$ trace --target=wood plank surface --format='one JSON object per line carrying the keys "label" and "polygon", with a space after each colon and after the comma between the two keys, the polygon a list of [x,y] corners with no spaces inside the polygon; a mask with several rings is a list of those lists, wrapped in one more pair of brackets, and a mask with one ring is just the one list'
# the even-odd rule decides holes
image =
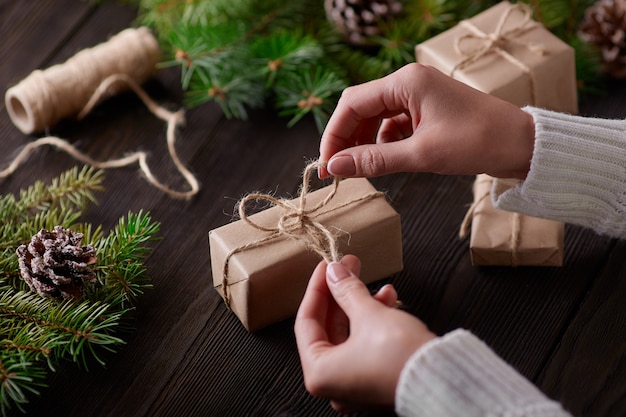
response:
{"label": "wood plank surface", "polygon": [[[86,220],[110,228],[129,211],[147,210],[163,227],[146,264],[154,287],[138,300],[134,331],[124,336],[127,344],[108,357],[106,368],[93,364],[86,372],[69,363],[52,376],[49,387],[27,407],[28,416],[337,416],[325,401],[311,397],[304,389],[291,319],[249,334],[212,289],[207,231],[231,221],[235,202],[245,193],[258,190],[284,196],[296,194],[305,162],[317,156],[319,134],[310,118],[291,128],[271,111],[254,111],[247,121],[226,119],[216,104],[209,104],[186,111],[186,125],[178,131],[177,152],[201,183],[201,192],[189,201],[174,200],[147,184],[135,167],[106,171],[105,191],[98,196],[100,203],[86,212]],[[376,187],[385,192],[402,218],[405,269],[384,282],[394,283],[408,311],[424,320],[438,335],[459,327],[470,329],[547,394],[560,401],[577,416],[626,416],[626,311],[626,244],[571,225],[566,227],[564,267],[558,268],[472,267],[466,239],[457,238],[459,225],[472,198],[472,177],[425,174],[396,174],[371,180]],[[62,62],[82,48],[91,47],[134,23],[135,9],[109,1],[98,6],[86,1],[66,0],[0,1],[0,88],[4,91],[33,70]],[[49,133],[66,138],[95,159],[114,158],[139,149],[150,152],[149,163],[156,176],[179,190],[186,187],[167,155],[164,123],[154,117],[132,93],[123,93],[101,104],[83,121],[63,121]],[[10,178],[0,181],[0,194],[14,192],[38,179],[47,180],[77,164],[72,158],[53,149],[40,149]],[[582,114],[626,118],[626,82],[616,82],[609,87],[609,95],[586,98],[581,105]],[[159,71],[145,86],[149,94],[173,111],[182,105],[177,70]],[[4,166],[34,136],[24,135],[13,126],[2,103],[0,109],[0,166]],[[383,412],[358,415],[395,415]]]}

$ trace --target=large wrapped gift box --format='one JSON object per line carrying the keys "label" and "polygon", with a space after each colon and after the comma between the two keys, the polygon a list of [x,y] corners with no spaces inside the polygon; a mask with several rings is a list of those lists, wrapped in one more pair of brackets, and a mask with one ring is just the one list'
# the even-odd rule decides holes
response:
{"label": "large wrapped gift box", "polygon": [[436,36],[416,46],[416,62],[431,66],[483,92],[496,96],[519,106],[532,105],[548,109],[575,114],[578,110],[574,50],[530,17],[530,10],[524,4],[514,4],[504,1]]}
{"label": "large wrapped gift box", "polygon": [[[470,239],[470,253],[473,264],[478,266],[483,265],[517,266],[521,265],[532,266],[563,266],[563,250],[564,224],[560,222],[523,215],[494,208],[490,196],[494,178],[484,174],[479,174],[476,179],[474,186],[475,203],[473,210],[472,230],[481,231],[472,233]],[[515,184],[504,181],[499,181],[498,186],[501,191]]]}
{"label": "large wrapped gift box", "polygon": [[[268,239],[268,232],[257,229],[241,219],[210,231],[209,239],[214,287],[249,331],[254,331],[292,316],[296,313],[312,272],[320,260],[320,256],[309,250],[305,242],[280,236]],[[367,179],[342,179],[334,196],[324,208],[313,214],[314,219],[336,235],[341,254],[354,254],[362,260],[362,279],[366,284],[387,277],[402,270],[402,240],[400,216],[389,204],[383,193],[378,193]],[[257,224],[274,227],[285,212],[285,208],[274,206],[248,217]],[[310,193],[306,197],[307,207],[314,206],[328,196],[330,185]],[[374,197],[361,199],[370,195]]]}

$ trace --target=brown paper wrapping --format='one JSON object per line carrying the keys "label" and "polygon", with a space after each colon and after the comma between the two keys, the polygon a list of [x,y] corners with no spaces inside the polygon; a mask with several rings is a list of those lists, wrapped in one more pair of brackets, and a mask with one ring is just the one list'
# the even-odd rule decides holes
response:
{"label": "brown paper wrapping", "polygon": [[470,252],[473,265],[528,266],[563,266],[563,246],[564,224],[560,222],[532,217],[506,211],[498,210],[493,207],[490,195],[493,182],[493,178],[485,174],[479,174],[474,184],[474,196],[476,204],[473,210],[472,231],[470,239]]}
{"label": "brown paper wrapping", "polygon": [[[416,46],[416,58],[419,63],[432,66],[466,84],[519,106],[532,105],[556,111],[577,114],[578,108],[574,50],[538,23],[530,19],[530,10],[521,4],[513,4],[505,1]],[[475,207],[470,240],[471,259],[474,265],[530,265],[561,266],[563,259],[563,224],[495,209],[488,195],[492,181],[486,181],[484,176],[478,176],[475,185]],[[488,52],[481,54],[475,53],[485,47]],[[493,45],[487,43],[494,38],[499,38]],[[511,230],[518,230],[519,234],[513,236]],[[482,199],[478,204],[476,199]]]}
{"label": "brown paper wrapping", "polygon": [[[532,105],[548,109],[575,114],[578,110],[574,50],[539,24],[531,20],[525,25],[529,29],[500,40],[496,47],[505,51],[518,62],[527,67],[529,71],[525,71],[518,65],[494,50],[478,58],[474,62],[458,69],[454,69],[468,57],[460,52],[468,53],[481,47],[488,40],[467,39],[474,31],[470,29],[469,24],[488,35],[495,33],[502,17],[513,4],[504,1],[460,24],[416,46],[416,62],[432,66],[449,75],[479,90],[496,96],[519,106]],[[521,26],[524,17],[521,11],[513,11],[506,19],[503,32]],[[457,51],[455,44],[465,37],[459,45],[462,52]],[[534,83],[534,89],[530,87]]]}
{"label": "brown paper wrapping", "polygon": [[[248,331],[254,331],[292,316],[296,313],[313,270],[320,260],[318,255],[308,250],[304,242],[278,237],[257,247],[246,249],[229,257],[228,290],[230,307]],[[358,178],[342,180],[336,194],[323,211],[314,219],[338,235],[339,250],[343,254],[354,254],[362,260],[362,280],[367,284],[386,277],[402,270],[402,241],[400,217],[381,194],[372,199],[353,203],[335,210],[331,208],[376,191],[367,179]],[[228,253],[244,244],[261,239],[268,235],[240,220],[209,231],[209,239],[214,287],[224,299],[224,291],[222,286],[224,261]],[[275,206],[249,217],[256,223],[274,227],[285,209]],[[313,206],[328,195],[328,186],[307,195],[307,205]]]}

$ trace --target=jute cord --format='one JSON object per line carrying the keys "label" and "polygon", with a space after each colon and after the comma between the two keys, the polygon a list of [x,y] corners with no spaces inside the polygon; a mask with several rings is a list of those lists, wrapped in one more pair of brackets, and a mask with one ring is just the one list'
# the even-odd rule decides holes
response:
{"label": "jute cord", "polygon": [[[266,236],[233,248],[225,257],[222,272],[222,282],[223,296],[226,306],[230,309],[231,301],[229,289],[229,270],[230,260],[234,255],[250,249],[259,247],[273,240],[280,238],[290,239],[304,243],[307,249],[317,254],[326,262],[339,261],[341,257],[336,236],[331,230],[315,219],[323,215],[357,203],[371,200],[380,197],[383,193],[375,191],[337,205],[329,206],[329,204],[336,194],[341,181],[339,177],[334,178],[328,194],[319,202],[311,207],[307,207],[307,197],[310,187],[310,177],[321,164],[318,160],[306,165],[302,176],[303,180],[298,197],[292,200],[277,198],[271,195],[262,193],[250,193],[240,200],[237,208],[240,218],[249,225],[254,228],[267,233]],[[246,205],[253,201],[266,201],[275,206],[281,207],[284,211],[278,220],[275,226],[264,226],[253,221],[246,213]]]}
{"label": "jute cord", "polygon": [[[108,77],[117,74],[124,74],[130,77],[140,86],[154,73],[161,59],[161,55],[158,41],[149,29],[145,27],[125,29],[108,40],[93,47],[81,50],[64,62],[45,69],[37,69],[17,84],[9,88],[5,94],[6,109],[15,125],[25,134],[45,131],[62,119],[75,117],[83,109],[98,87]],[[119,93],[126,89],[126,85],[118,83],[108,92],[112,95]]]}
{"label": "jute cord", "polygon": [[[472,32],[457,38],[454,45],[457,53],[465,58],[453,67],[449,75],[453,77],[455,72],[466,68],[491,53],[496,53],[518,68],[530,78],[531,105],[536,103],[536,81],[533,71],[523,62],[504,49],[507,43],[515,43],[523,46],[534,53],[545,54],[545,50],[542,46],[527,42],[523,42],[518,39],[520,35],[536,27],[537,23],[531,20],[532,11],[526,4],[518,3],[508,8],[502,15],[493,33],[485,33],[468,20],[464,20],[459,23]],[[519,25],[505,30],[506,24],[512,13],[518,11],[523,12],[523,18]],[[463,45],[464,41],[472,39],[481,41],[481,46],[473,49],[466,49]]]}
{"label": "jute cord", "polygon": [[152,172],[147,162],[148,153],[141,151],[134,152],[121,158],[104,161],[97,161],[80,151],[66,140],[52,136],[43,137],[26,145],[6,168],[0,172],[0,178],[5,178],[14,173],[31,155],[38,148],[44,146],[53,146],[82,162],[99,169],[119,168],[137,163],[141,171],[145,176],[148,182],[160,190],[175,198],[188,199],[195,195],[199,190],[199,184],[196,178],[185,166],[181,161],[176,151],[176,128],[185,122],[183,110],[172,112],[156,104],[132,78],[124,74],[116,74],[105,78],[98,87],[78,116],[79,119],[84,118],[99,102],[115,84],[122,83],[134,91],[146,106],[150,112],[167,123],[166,137],[169,154],[178,171],[184,178],[190,189],[186,191],[177,191],[159,181]]}
{"label": "jute cord", "polygon": [[[510,212],[512,215],[510,239],[511,255],[511,266],[519,266],[519,249],[521,233],[521,214],[514,212]],[[470,206],[465,215],[460,227],[459,233],[459,237],[462,238],[466,237],[471,223],[474,217],[479,214],[476,211],[480,205],[484,202],[485,199],[490,198],[491,190],[489,189],[479,196],[475,197],[474,201]],[[482,181],[491,181],[490,179]]]}

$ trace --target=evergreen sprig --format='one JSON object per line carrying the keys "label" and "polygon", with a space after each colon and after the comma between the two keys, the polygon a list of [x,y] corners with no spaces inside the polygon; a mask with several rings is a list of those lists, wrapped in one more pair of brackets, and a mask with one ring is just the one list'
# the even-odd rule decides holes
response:
{"label": "evergreen sprig", "polygon": [[[281,115],[292,116],[287,125],[291,126],[307,114],[313,114],[318,127],[322,129],[342,90],[348,85],[363,82],[386,75],[409,62],[415,61],[414,50],[415,45],[496,4],[499,0],[403,0],[403,13],[392,20],[380,20],[380,34],[367,39],[367,48],[348,44],[325,14],[322,0],[156,0],[136,0],[139,4],[139,23],[154,28],[167,57],[164,66],[178,66],[181,70],[181,84],[186,93],[186,103],[193,107],[213,100],[221,106],[227,117],[246,118],[248,110],[271,105],[275,106]],[[534,10],[534,18],[576,50],[580,92],[601,90],[597,52],[582,43],[577,35],[578,26],[586,10],[595,0],[525,0]],[[297,92],[304,82],[306,88],[299,95],[314,91],[319,100],[310,101],[308,106],[302,107]]]}
{"label": "evergreen sprig", "polygon": [[[91,203],[97,203],[94,192],[102,190],[103,172],[86,167],[71,169],[54,179],[47,185],[38,181],[20,192],[18,198],[10,194],[0,197],[0,411],[3,416],[15,408],[23,411],[30,397],[39,395],[50,372],[66,362],[73,362],[86,369],[92,361],[104,365],[106,354],[125,342],[117,335],[127,324],[125,319],[132,310],[136,297],[144,292],[150,285],[143,262],[149,251],[148,244],[155,239],[160,225],[153,221],[148,213],[128,213],[105,237],[101,227],[79,222],[80,215]],[[41,229],[52,230],[57,224],[83,234],[83,245],[92,244],[96,249],[97,264],[94,268],[98,279],[98,285],[88,290],[85,298],[81,301],[69,300],[59,301],[41,296],[30,291],[20,276],[16,248],[25,243]]]}

